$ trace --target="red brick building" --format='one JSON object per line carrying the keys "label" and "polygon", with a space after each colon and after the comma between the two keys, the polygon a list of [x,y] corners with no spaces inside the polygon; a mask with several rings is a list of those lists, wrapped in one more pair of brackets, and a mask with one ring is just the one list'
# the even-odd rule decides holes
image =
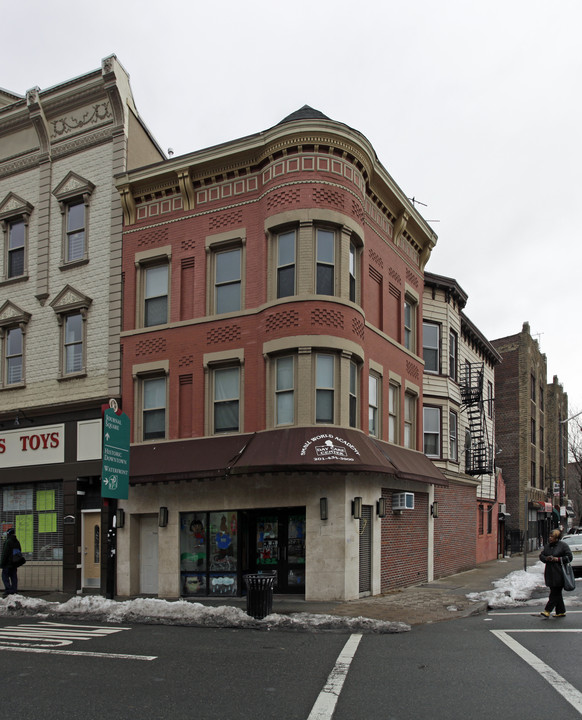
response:
{"label": "red brick building", "polygon": [[[303,592],[308,599],[349,599],[427,580],[434,577],[435,487],[446,488],[447,478],[422,454],[422,317],[423,271],[437,238],[380,163],[370,143],[358,132],[306,106],[267,131],[117,176],[117,183],[124,209],[123,409],[133,420],[129,500],[121,501],[126,523],[118,532],[118,594],[154,593],[162,597],[239,594],[245,573],[275,571],[277,592]],[[468,550],[443,570],[452,573],[475,563]],[[458,506],[459,497],[441,502],[441,509]],[[474,523],[474,491],[467,504]]]}

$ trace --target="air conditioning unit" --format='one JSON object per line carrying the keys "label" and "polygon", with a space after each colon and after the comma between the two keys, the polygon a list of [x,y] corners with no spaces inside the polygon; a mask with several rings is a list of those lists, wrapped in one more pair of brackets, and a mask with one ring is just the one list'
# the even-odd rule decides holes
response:
{"label": "air conditioning unit", "polygon": [[506,512],[506,504],[504,503],[499,503],[499,513],[501,513],[505,514]]}
{"label": "air conditioning unit", "polygon": [[394,493],[392,500],[392,511],[405,510],[409,510],[414,509],[414,493],[406,492],[402,492],[398,493]]}

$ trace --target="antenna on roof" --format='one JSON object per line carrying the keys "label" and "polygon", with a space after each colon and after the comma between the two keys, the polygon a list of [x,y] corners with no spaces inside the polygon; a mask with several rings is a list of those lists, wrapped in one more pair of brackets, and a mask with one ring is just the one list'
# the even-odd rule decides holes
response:
{"label": "antenna on roof", "polygon": [[413,197],[408,199],[413,203],[413,206],[416,206],[416,204],[421,205],[425,207],[428,207],[428,205],[420,201],[419,201],[413,196]]}

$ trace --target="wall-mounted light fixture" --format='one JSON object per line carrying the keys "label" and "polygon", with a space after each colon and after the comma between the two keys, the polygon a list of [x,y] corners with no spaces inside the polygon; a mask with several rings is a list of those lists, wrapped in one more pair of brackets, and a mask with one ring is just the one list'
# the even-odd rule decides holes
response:
{"label": "wall-mounted light fixture", "polygon": [[362,497],[355,497],[352,503],[352,514],[355,519],[361,519],[362,515]]}
{"label": "wall-mounted light fixture", "polygon": [[431,516],[434,518],[438,518],[438,502],[436,501],[431,504]]}
{"label": "wall-mounted light fixture", "polygon": [[163,506],[159,508],[159,512],[158,523],[159,527],[167,527],[168,523],[168,508],[164,506]]}
{"label": "wall-mounted light fixture", "polygon": [[376,504],[377,514],[379,518],[384,518],[386,515],[386,498],[383,497],[378,500]]}
{"label": "wall-mounted light fixture", "polygon": [[320,519],[325,522],[328,518],[328,501],[327,497],[324,497],[320,498]]}
{"label": "wall-mounted light fixture", "polygon": [[119,529],[124,527],[125,521],[125,513],[124,509],[118,508],[116,511],[116,527]]}

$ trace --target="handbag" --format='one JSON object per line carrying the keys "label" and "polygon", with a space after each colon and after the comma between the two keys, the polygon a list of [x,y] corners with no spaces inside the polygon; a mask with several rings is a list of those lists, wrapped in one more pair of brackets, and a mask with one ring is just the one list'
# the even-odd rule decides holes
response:
{"label": "handbag", "polygon": [[575,582],[574,573],[571,564],[566,562],[565,564],[561,558],[560,561],[564,583],[564,590],[569,591],[575,590]]}
{"label": "handbag", "polygon": [[14,549],[12,559],[12,565],[17,568],[20,567],[26,563],[26,559],[20,550]]}

